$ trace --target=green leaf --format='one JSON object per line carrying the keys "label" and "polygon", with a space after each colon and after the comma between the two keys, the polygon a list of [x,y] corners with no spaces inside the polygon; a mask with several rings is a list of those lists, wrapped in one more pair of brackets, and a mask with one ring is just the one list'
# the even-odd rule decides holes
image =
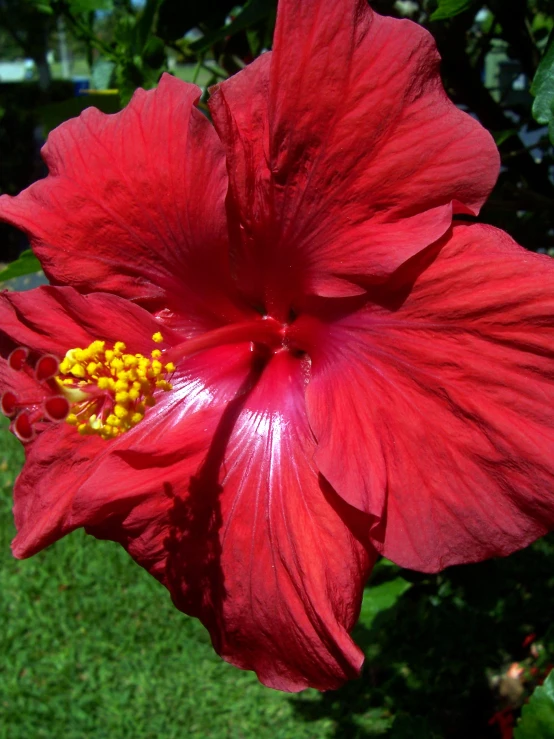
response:
{"label": "green leaf", "polygon": [[376,586],[369,585],[365,590],[360,617],[360,623],[366,628],[370,628],[379,613],[392,607],[397,601],[412,585],[400,576]]}
{"label": "green leaf", "polygon": [[154,32],[157,12],[162,0],[146,0],[144,7],[138,18],[136,25],[136,41],[137,49],[142,51],[146,46]]}
{"label": "green leaf", "polygon": [[143,51],[142,59],[145,64],[152,69],[156,70],[160,70],[166,66],[167,59],[166,55],[164,42],[158,36],[151,36],[147,41]]}
{"label": "green leaf", "polygon": [[274,0],[248,0],[241,11],[232,22],[213,32],[207,34],[198,40],[190,44],[190,50],[195,53],[200,53],[209,49],[213,44],[252,26],[270,15],[275,8],[275,4]]}
{"label": "green leaf", "polygon": [[53,15],[54,12],[48,0],[36,0],[33,3],[35,9],[39,12],[48,15]]}
{"label": "green leaf", "polygon": [[550,140],[554,143],[554,36],[551,34],[546,50],[533,80],[531,88],[531,92],[535,97],[532,110],[533,115],[537,122],[548,125],[549,135]]}
{"label": "green leaf", "polygon": [[113,10],[113,0],[69,0],[70,11],[74,14],[79,14],[93,12],[98,10],[105,11],[109,11]]}
{"label": "green leaf", "polygon": [[0,282],[41,271],[42,268],[40,263],[31,250],[27,250],[22,252],[19,258],[10,264],[4,269],[0,271]]}
{"label": "green leaf", "polygon": [[430,20],[432,21],[448,19],[455,16],[469,9],[474,4],[475,0],[438,0],[438,9],[431,15]]}
{"label": "green leaf", "polygon": [[549,675],[542,686],[537,687],[533,693],[528,704],[523,707],[520,721],[514,732],[514,739],[552,739],[554,736],[554,670]]}
{"label": "green leaf", "polygon": [[510,129],[506,129],[494,132],[492,132],[493,137],[498,148],[507,140],[513,136],[518,134],[518,130],[514,128]]}

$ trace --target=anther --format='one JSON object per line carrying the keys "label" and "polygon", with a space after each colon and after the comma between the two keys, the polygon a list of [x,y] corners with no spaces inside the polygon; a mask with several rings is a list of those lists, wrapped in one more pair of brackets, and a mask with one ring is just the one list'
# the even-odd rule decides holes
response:
{"label": "anther", "polygon": [[38,382],[43,382],[52,378],[59,373],[59,363],[56,357],[52,355],[42,355],[38,361],[35,368],[35,376]]}
{"label": "anther", "polygon": [[25,347],[18,347],[10,353],[8,359],[8,363],[11,368],[19,372],[24,366],[28,356],[29,352]]}
{"label": "anther", "polygon": [[25,412],[20,412],[13,424],[12,429],[16,436],[23,442],[29,442],[35,437],[36,433],[32,421],[31,416]]}
{"label": "anther", "polygon": [[70,405],[67,399],[62,396],[53,396],[44,401],[43,407],[45,415],[52,421],[56,422],[64,420],[69,415]]}
{"label": "anther", "polygon": [[0,407],[3,414],[4,415],[9,418],[12,418],[15,414],[17,412],[18,406],[17,396],[11,391],[7,391],[3,393],[0,402]]}

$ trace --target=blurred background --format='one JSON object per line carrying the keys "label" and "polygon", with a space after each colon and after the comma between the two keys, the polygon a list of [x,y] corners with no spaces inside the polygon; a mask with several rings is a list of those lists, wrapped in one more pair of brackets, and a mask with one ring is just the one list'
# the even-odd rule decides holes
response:
{"label": "blurred background", "polygon": [[[80,531],[26,562],[13,561],[8,549],[12,537],[11,488],[22,463],[22,448],[0,421],[0,739],[105,739],[171,739],[179,737],[288,738],[497,739],[540,739],[554,737],[554,682],[547,678],[554,660],[554,537],[548,537],[510,558],[448,570],[436,576],[419,575],[381,559],[367,588],[360,622],[353,635],[368,655],[363,677],[340,690],[322,695],[310,690],[294,697],[261,687],[253,676],[224,664],[213,652],[203,626],[173,609],[166,591],[135,565],[115,543],[91,541]],[[211,85],[237,72],[271,46],[277,0],[249,0],[241,5],[224,0],[0,0],[0,193],[15,194],[46,173],[39,151],[51,129],[91,105],[111,114],[127,103],[136,87],[152,88],[165,70],[203,88],[203,110]],[[528,249],[554,255],[554,42],[554,0],[371,0],[372,7],[383,14],[409,18],[431,30],[442,54],[444,83],[451,98],[490,130],[502,154],[502,173],[480,219],[503,228]],[[22,233],[0,223],[0,288],[25,289],[45,281]],[[524,706],[524,723],[514,729]]]}

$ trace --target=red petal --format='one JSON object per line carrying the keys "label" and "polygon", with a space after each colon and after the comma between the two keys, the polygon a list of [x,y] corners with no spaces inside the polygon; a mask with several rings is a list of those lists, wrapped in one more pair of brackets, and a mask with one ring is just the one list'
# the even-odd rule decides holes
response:
{"label": "red petal", "polygon": [[229,289],[224,201],[227,186],[224,153],[210,122],[195,107],[201,92],[197,87],[165,75],[156,91],[137,91],[128,107],[117,115],[105,115],[92,108],[56,129],[50,136],[43,152],[51,174],[14,198],[0,198],[0,217],[26,231],[49,277],[58,283],[71,285],[84,292],[107,291],[159,308],[168,306],[181,312],[183,323],[191,332],[233,316],[236,310],[227,296]]}
{"label": "red petal", "polygon": [[[189,425],[166,437],[166,444],[122,454],[110,478],[120,485],[134,487],[149,495],[126,516],[114,517],[91,533],[121,541],[133,556],[169,587],[176,605],[186,612],[201,618],[211,633],[215,648],[224,658],[238,666],[256,671],[261,681],[274,688],[295,691],[310,686],[322,689],[334,688],[358,674],[364,656],[347,635],[358,616],[363,585],[374,557],[360,542],[360,532],[368,529],[367,517],[346,505],[318,476],[311,461],[315,447],[305,419],[303,371],[300,362],[283,353],[273,358],[252,393],[237,403],[230,404],[222,417],[199,416],[195,431]],[[191,450],[191,438],[201,439],[203,432],[207,450]]]}
{"label": "red petal", "polygon": [[[128,301],[109,294],[98,293],[89,295],[81,295],[71,288],[60,288],[45,286],[25,292],[5,292],[0,294],[0,347],[10,343],[23,344],[40,353],[53,354],[61,359],[69,348],[86,347],[94,340],[99,339],[111,342],[124,341],[131,352],[149,355],[153,347],[152,335],[160,330],[160,325],[147,311]],[[176,343],[183,337],[162,326],[164,340]],[[43,380],[40,361],[37,368]]]}
{"label": "red petal", "polygon": [[242,261],[258,260],[265,282],[267,303],[274,299],[273,288],[288,289],[287,300],[303,289],[325,295],[344,295],[362,292],[357,283],[393,272],[402,262],[443,235],[450,226],[452,211],[476,213],[496,180],[500,161],[491,137],[476,121],[456,108],[446,96],[439,77],[439,58],[432,37],[418,25],[376,15],[363,0],[345,0],[331,5],[323,0],[285,1],[279,5],[274,51],[216,88],[210,104],[216,127],[227,148],[231,186],[231,212],[243,228],[238,252],[256,251]]}
{"label": "red petal", "polygon": [[109,446],[100,437],[82,436],[76,432],[75,428],[63,423],[54,425],[47,425],[26,448],[26,461],[14,487],[14,516],[17,534],[12,544],[12,550],[15,557],[24,558],[32,555],[51,544],[78,526],[72,522],[72,501],[80,481],[88,475],[96,464],[100,464]]}
{"label": "red petal", "polygon": [[456,226],[449,240],[409,264],[388,285],[374,291],[366,308],[342,317],[326,318],[315,335],[307,320],[298,330],[306,346],[311,343],[312,375],[307,394],[309,419],[319,444],[316,460],[320,470],[347,501],[381,520],[371,533],[380,552],[401,565],[431,572],[456,563],[471,562],[517,550],[554,527],[554,261],[521,249],[505,233],[486,226]]}

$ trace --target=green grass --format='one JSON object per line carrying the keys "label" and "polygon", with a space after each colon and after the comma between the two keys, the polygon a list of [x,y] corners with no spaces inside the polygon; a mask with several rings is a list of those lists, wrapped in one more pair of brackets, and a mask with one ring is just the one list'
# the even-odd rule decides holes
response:
{"label": "green grass", "polygon": [[[85,77],[90,75],[90,68],[85,58],[78,58],[73,60],[71,67],[71,77]],[[62,66],[61,62],[53,62],[50,66],[51,75],[53,79],[62,79]]]}
{"label": "green grass", "polygon": [[11,557],[9,544],[14,532],[11,514],[11,486],[22,459],[20,444],[3,429],[0,434],[0,739],[182,739],[186,737],[230,737],[238,739],[253,737],[331,737],[333,721],[325,717],[308,724],[296,716],[295,703],[318,699],[313,690],[295,698],[262,687],[253,675],[224,664],[213,652],[208,635],[200,623],[181,614],[171,604],[167,591],[135,564],[118,545],[93,539],[78,531],[32,559],[19,562]]}

